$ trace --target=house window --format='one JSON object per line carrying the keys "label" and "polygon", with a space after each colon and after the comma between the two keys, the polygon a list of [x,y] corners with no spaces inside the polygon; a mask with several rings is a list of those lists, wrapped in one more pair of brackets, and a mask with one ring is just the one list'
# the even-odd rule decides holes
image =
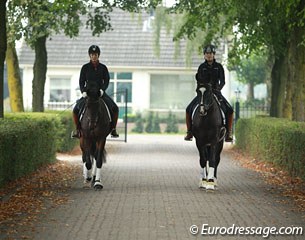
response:
{"label": "house window", "polygon": [[110,72],[110,82],[108,87],[106,91],[109,96],[113,97],[113,98],[116,103],[121,103],[125,102],[125,99],[123,99],[126,89],[128,94],[127,101],[129,103],[131,103],[132,95],[132,73],[128,72]]}
{"label": "house window", "polygon": [[52,102],[70,102],[71,90],[71,78],[65,76],[63,77],[50,77],[50,96],[49,101]]}
{"label": "house window", "polygon": [[195,81],[193,75],[166,75],[152,74],[151,77],[150,100],[150,108],[155,109],[185,109],[190,101],[194,98],[195,94]]}

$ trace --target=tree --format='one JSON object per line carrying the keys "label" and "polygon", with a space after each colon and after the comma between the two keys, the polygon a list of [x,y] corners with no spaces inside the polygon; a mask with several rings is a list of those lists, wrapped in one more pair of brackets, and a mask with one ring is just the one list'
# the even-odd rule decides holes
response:
{"label": "tree", "polygon": [[[266,49],[269,54],[268,58],[273,59],[273,63],[271,76],[272,80],[271,103],[271,116],[280,117],[287,117],[299,121],[305,121],[305,103],[304,99],[305,87],[305,80],[304,76],[305,68],[303,59],[305,55],[305,30],[304,26],[305,18],[304,12],[305,4],[305,0],[282,0],[278,1],[268,0],[262,1],[256,0],[252,1],[236,0],[221,1],[195,0],[191,1],[187,0],[180,0],[170,11],[183,15],[184,22],[176,33],[176,39],[180,39],[186,37],[194,40],[201,31],[207,32],[202,43],[214,42],[221,38],[225,38],[229,34],[233,35],[233,39],[229,42],[231,46],[229,57],[229,61],[239,62],[241,58],[249,56],[252,52]],[[287,106],[291,106],[291,111],[282,111]]]}
{"label": "tree", "polygon": [[241,60],[239,65],[232,69],[235,70],[237,74],[237,79],[242,83],[247,84],[248,88],[247,96],[247,100],[252,101],[254,98],[254,89],[255,85],[256,85],[266,82],[267,71],[266,64],[267,60],[265,55],[259,55],[258,53],[254,53],[247,58]]}
{"label": "tree", "polygon": [[8,45],[6,55],[7,72],[8,80],[8,85],[10,96],[10,105],[12,112],[22,112],[24,111],[23,102],[22,88],[20,72],[18,59],[15,46],[11,41]]}
{"label": "tree", "polygon": [[6,24],[6,0],[2,0],[4,1],[0,1],[0,102],[1,100],[0,107],[0,118],[3,118],[4,112],[3,102],[4,78],[4,66],[6,51],[7,47]]}
{"label": "tree", "polygon": [[86,1],[78,0],[31,0],[27,1],[17,0],[10,0],[12,14],[16,20],[19,27],[21,22],[25,22],[21,31],[28,45],[35,50],[35,59],[33,73],[34,73],[33,84],[33,96],[32,105],[33,111],[43,111],[44,86],[45,84],[47,68],[47,56],[46,41],[51,35],[63,31],[68,37],[74,37],[78,35],[80,24],[80,15],[88,15],[87,25],[92,31],[93,35],[98,35],[103,32],[111,29],[109,13],[114,7],[118,7],[124,10],[131,11],[136,11],[146,6],[151,6],[156,4],[160,0],[153,0],[148,3],[144,0],[136,0],[126,1],[122,0],[110,2],[111,1],[100,1],[90,0]]}

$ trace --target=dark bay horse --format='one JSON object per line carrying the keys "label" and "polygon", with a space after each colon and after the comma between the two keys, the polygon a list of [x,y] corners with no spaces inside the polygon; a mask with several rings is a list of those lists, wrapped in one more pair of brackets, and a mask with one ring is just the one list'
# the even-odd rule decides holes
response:
{"label": "dark bay horse", "polygon": [[224,141],[224,137],[226,132],[223,121],[222,113],[220,109],[218,101],[216,97],[213,92],[211,84],[200,85],[198,92],[199,97],[200,101],[193,113],[193,123],[192,132],[196,140],[196,145],[199,152],[200,160],[200,165],[202,169],[201,176],[200,184],[199,188],[204,188],[208,190],[214,190],[216,182],[217,174],[217,168],[220,161],[220,155],[223,148]]}
{"label": "dark bay horse", "polygon": [[110,116],[109,111],[104,102],[100,96],[100,90],[94,85],[90,86],[87,86],[87,96],[85,100],[85,105],[84,112],[81,119],[81,130],[80,145],[82,152],[83,168],[84,182],[85,186],[93,186],[95,190],[102,189],[103,185],[101,181],[101,172],[102,166],[106,161],[105,150],[106,138],[109,134],[111,129],[110,124]]}

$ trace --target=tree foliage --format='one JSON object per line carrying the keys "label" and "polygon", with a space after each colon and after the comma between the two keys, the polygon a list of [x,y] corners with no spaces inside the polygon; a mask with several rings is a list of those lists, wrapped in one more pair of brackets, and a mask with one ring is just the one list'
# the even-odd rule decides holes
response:
{"label": "tree foliage", "polygon": [[51,36],[60,32],[64,32],[68,37],[77,37],[81,23],[80,16],[87,15],[88,17],[86,24],[92,31],[93,35],[98,35],[111,29],[109,13],[113,10],[114,7],[118,7],[124,10],[133,11],[137,11],[145,6],[151,6],[157,4],[158,0],[147,1],[145,0],[136,0],[126,1],[120,0],[114,1],[100,0],[102,1],[90,0],[86,1],[78,0],[9,0],[8,5],[8,16],[10,41],[14,41],[23,37],[28,45],[35,50],[35,56],[33,86],[33,96],[32,105],[33,111],[43,111],[44,87],[46,78],[47,64],[47,57],[46,40]]}
{"label": "tree foliage", "polygon": [[[195,39],[202,30],[206,35],[201,43],[214,42],[221,38],[226,39],[230,45],[229,62],[234,65],[238,65],[243,58],[249,56],[254,52],[264,50],[269,54],[268,58],[273,59],[272,76],[271,116],[282,117],[287,117],[296,120],[305,120],[305,106],[304,99],[305,93],[304,74],[305,68],[302,62],[305,55],[305,31],[304,27],[305,17],[304,11],[305,5],[305,1],[301,0],[277,0],[279,1],[267,0],[263,1],[257,0],[230,0],[226,1],[220,0],[211,1],[207,0],[180,0],[176,5],[171,8],[171,12],[184,15],[184,22],[176,33],[176,39],[188,38],[189,39]],[[285,106],[292,106],[290,112],[286,110],[286,115],[283,114]],[[299,86],[299,88],[291,88],[292,85]],[[293,65],[288,65],[292,61],[296,63]],[[297,57],[292,59],[295,53]]]}

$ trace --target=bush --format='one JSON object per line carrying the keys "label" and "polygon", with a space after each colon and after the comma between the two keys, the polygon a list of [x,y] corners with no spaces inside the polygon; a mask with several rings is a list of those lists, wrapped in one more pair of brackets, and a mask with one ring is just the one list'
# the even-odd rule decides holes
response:
{"label": "bush", "polygon": [[147,123],[145,129],[146,132],[149,133],[159,133],[161,132],[160,127],[160,120],[158,115],[158,113],[155,117],[153,112],[150,112],[147,118]]}
{"label": "bush", "polygon": [[144,119],[143,119],[141,114],[139,111],[136,115],[135,120],[135,126],[132,130],[132,132],[141,133],[144,131]]}
{"label": "bush", "polygon": [[167,133],[178,133],[178,120],[177,120],[175,115],[170,111],[166,120],[166,125],[167,123],[165,131]]}
{"label": "bush", "polygon": [[283,167],[289,172],[291,176],[298,176],[305,179],[305,122],[295,122],[284,119],[265,117],[261,118],[257,118],[243,119],[239,119],[236,126],[236,146],[256,158],[273,163],[276,165]]}
{"label": "bush", "polygon": [[61,124],[58,118],[54,114],[36,113],[7,114],[4,119],[0,119],[0,179],[0,186],[7,182],[18,178],[32,172],[42,165],[53,162],[56,160],[55,156],[57,148],[57,127]]}

